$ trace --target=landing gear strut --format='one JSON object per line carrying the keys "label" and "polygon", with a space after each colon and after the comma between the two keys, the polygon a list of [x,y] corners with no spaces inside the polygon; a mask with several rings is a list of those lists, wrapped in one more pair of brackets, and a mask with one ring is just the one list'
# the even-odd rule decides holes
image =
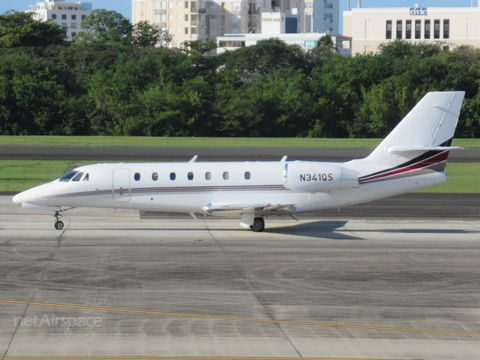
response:
{"label": "landing gear strut", "polygon": [[253,225],[250,226],[251,230],[255,232],[261,232],[264,230],[265,226],[264,218],[262,217],[256,217],[254,220],[254,221]]}
{"label": "landing gear strut", "polygon": [[59,219],[63,217],[60,213],[60,211],[56,211],[54,216],[56,220],[54,225],[55,229],[60,230],[62,230],[64,227],[64,223],[60,220]]}

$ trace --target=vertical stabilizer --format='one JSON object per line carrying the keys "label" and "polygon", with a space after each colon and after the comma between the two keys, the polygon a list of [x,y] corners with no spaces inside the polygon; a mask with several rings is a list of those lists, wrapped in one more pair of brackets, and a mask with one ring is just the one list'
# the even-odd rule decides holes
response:
{"label": "vertical stabilizer", "polygon": [[420,154],[435,150],[440,150],[445,147],[445,161],[448,154],[448,149],[454,134],[465,92],[433,92],[426,94],[423,98],[406,116],[369,156],[363,160],[366,163],[374,164],[383,167],[389,167],[398,165],[417,158]]}

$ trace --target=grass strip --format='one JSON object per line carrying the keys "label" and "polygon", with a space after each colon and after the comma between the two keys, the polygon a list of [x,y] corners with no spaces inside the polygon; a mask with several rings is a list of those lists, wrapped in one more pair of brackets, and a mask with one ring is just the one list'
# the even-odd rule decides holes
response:
{"label": "grass strip", "polygon": [[[0,192],[19,192],[27,189],[53,180],[63,175],[71,163],[70,161],[58,160],[47,160],[43,161],[27,160],[0,160]],[[440,185],[420,190],[418,192],[439,193],[480,193],[480,163],[448,163],[446,171],[449,175],[448,181]],[[92,161],[80,161],[82,165],[93,163]]]}
{"label": "grass strip", "polygon": [[64,174],[71,162],[66,160],[47,161],[39,160],[0,160],[0,192],[19,192],[38,185],[54,180]]}
{"label": "grass strip", "polygon": [[[0,136],[0,145],[38,145],[51,146],[55,145],[60,146],[132,146],[155,147],[268,147],[299,148],[373,148],[380,143],[382,139],[342,139],[320,138],[224,138],[180,137],[128,137],[106,136]],[[480,139],[455,139],[452,145],[469,148],[480,148]]]}
{"label": "grass strip", "polygon": [[446,173],[448,174],[448,179],[446,182],[439,185],[419,190],[416,192],[429,193],[480,193],[480,163],[447,163]]}

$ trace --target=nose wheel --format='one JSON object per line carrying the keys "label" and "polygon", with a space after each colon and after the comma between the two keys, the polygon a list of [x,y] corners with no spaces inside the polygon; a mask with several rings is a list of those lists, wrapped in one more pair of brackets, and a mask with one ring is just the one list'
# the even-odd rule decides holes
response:
{"label": "nose wheel", "polygon": [[56,211],[54,216],[56,220],[54,226],[56,230],[62,230],[64,228],[64,224],[63,221],[59,220],[59,219],[63,217],[60,213],[59,211]]}
{"label": "nose wheel", "polygon": [[60,230],[62,230],[64,227],[64,223],[62,221],[58,220],[59,221],[56,221],[54,225],[55,229]]}

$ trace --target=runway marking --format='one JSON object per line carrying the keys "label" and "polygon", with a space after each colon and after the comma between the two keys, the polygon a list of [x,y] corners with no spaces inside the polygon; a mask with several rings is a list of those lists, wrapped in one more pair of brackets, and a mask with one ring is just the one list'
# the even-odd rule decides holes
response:
{"label": "runway marking", "polygon": [[[47,359],[62,360],[77,360],[83,359],[108,360],[113,359],[117,360],[144,359],[166,359],[178,360],[182,359],[191,360],[241,360],[245,359],[252,360],[298,360],[298,357],[249,357],[245,356],[241,357],[235,356],[6,356],[2,359],[11,360]],[[331,358],[305,357],[301,359],[314,360],[380,360],[382,359],[360,358]]]}
{"label": "runway marking", "polygon": [[0,299],[0,303],[46,307],[50,307],[96,311],[100,311],[121,313],[151,315],[188,318],[207,319],[211,319],[227,321],[248,322],[288,325],[293,325],[319,327],[325,327],[368,330],[406,332],[415,333],[425,333],[443,335],[448,335],[467,336],[480,337],[480,332],[455,331],[428,329],[402,328],[377,326],[373,325],[364,325],[344,324],[326,323],[302,321],[250,318],[228,316],[195,314],[167,312],[148,310],[90,306],[69,304],[34,302],[6,299]]}

